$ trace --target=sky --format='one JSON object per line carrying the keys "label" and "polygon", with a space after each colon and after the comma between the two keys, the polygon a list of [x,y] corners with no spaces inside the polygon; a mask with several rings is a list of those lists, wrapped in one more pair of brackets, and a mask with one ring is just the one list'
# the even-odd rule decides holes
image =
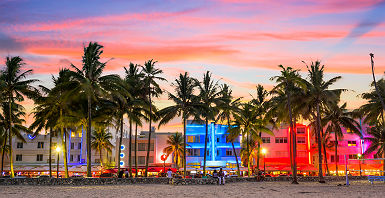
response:
{"label": "sky", "polygon": [[[124,67],[131,62],[141,64],[150,59],[158,60],[157,67],[163,70],[168,82],[161,84],[164,89],[172,91],[170,85],[181,72],[187,71],[191,76],[201,79],[206,70],[212,71],[214,78],[231,86],[236,97],[242,97],[246,100],[255,95],[256,85],[261,84],[270,89],[275,85],[269,78],[279,74],[279,65],[289,66],[301,70],[301,74],[306,77],[306,66],[302,61],[308,62],[319,60],[325,65],[326,80],[339,75],[343,78],[332,87],[349,89],[342,97],[351,109],[356,108],[365,102],[357,95],[370,90],[371,72],[369,52],[375,54],[376,75],[381,78],[385,69],[385,0],[283,0],[279,1],[259,0],[186,0],[182,1],[170,0],[110,0],[67,0],[63,1],[41,0],[1,0],[0,6],[0,59],[3,68],[5,56],[21,56],[26,62],[26,69],[33,69],[33,78],[40,79],[40,84],[52,86],[51,75],[56,75],[60,68],[68,67],[72,63],[79,66],[84,45],[91,41],[97,42],[104,46],[103,60],[109,60],[105,74],[115,73],[123,75]],[[181,131],[180,120],[176,119],[166,126],[162,127],[157,131]],[[161,108],[171,104],[164,95],[156,100],[157,107]],[[24,105],[29,113],[33,107],[32,101],[24,101]],[[33,119],[28,115],[27,124]]]}

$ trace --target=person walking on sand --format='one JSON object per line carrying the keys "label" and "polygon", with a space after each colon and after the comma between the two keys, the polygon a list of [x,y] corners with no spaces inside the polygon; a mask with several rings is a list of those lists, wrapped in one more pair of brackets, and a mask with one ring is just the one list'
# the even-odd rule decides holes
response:
{"label": "person walking on sand", "polygon": [[219,183],[219,185],[224,185],[225,183],[225,175],[223,170],[222,169],[221,167],[218,173]]}

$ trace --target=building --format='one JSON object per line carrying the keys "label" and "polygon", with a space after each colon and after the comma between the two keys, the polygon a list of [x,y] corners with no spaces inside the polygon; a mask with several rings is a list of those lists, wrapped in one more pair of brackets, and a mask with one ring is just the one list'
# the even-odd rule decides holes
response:
{"label": "building", "polygon": [[[235,154],[233,151],[232,144],[227,142],[226,139],[227,125],[215,124],[213,122],[208,125],[208,133],[207,154],[206,167],[219,167],[236,168],[236,163]],[[189,121],[186,127],[187,143],[187,147],[188,155],[186,160],[188,168],[199,168],[203,166],[204,157],[205,137],[205,125]],[[240,137],[234,143],[235,151],[238,157],[238,160],[240,163],[240,159],[239,155],[241,146],[240,145]]]}

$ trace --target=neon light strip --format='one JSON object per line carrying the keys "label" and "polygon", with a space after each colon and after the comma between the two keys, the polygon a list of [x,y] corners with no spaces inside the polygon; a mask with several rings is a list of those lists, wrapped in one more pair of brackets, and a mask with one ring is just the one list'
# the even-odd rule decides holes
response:
{"label": "neon light strip", "polygon": [[308,150],[309,160],[309,164],[311,164],[311,160],[310,145],[310,132],[309,127],[307,127],[307,131],[308,143]]}

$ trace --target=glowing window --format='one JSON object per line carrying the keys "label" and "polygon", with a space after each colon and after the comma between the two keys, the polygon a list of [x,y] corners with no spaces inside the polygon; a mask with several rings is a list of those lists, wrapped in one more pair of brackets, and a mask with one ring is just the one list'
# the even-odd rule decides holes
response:
{"label": "glowing window", "polygon": [[348,141],[348,146],[353,147],[357,146],[356,145],[356,141]]}
{"label": "glowing window", "polygon": [[79,135],[79,137],[82,137],[82,132],[80,132]]}
{"label": "glowing window", "polygon": [[71,132],[71,137],[75,137],[75,135],[76,137],[75,132]]}
{"label": "glowing window", "polygon": [[297,134],[305,134],[305,127],[300,127],[298,128],[297,129]]}

